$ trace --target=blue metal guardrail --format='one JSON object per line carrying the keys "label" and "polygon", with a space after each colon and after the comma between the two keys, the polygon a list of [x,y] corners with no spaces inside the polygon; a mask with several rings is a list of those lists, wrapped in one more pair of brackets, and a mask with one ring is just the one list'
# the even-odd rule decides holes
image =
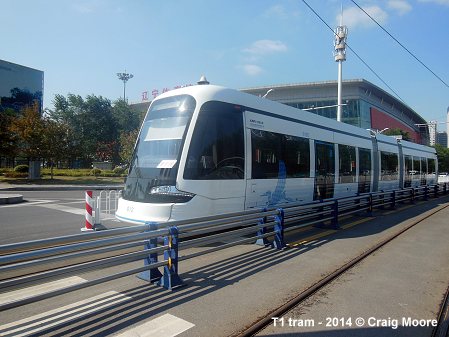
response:
{"label": "blue metal guardrail", "polygon": [[[0,246],[0,292],[5,292],[63,277],[80,273],[117,266],[143,260],[143,266],[137,267],[131,266],[131,269],[60,289],[56,289],[43,294],[14,301],[0,305],[0,310],[5,310],[65,293],[130,275],[137,274],[141,279],[158,284],[166,289],[173,289],[183,285],[178,268],[180,261],[192,258],[236,245],[253,242],[260,245],[281,249],[286,247],[284,236],[286,232],[293,231],[303,227],[328,224],[335,229],[339,229],[339,218],[344,215],[365,212],[371,214],[374,209],[388,207],[394,208],[398,202],[413,202],[418,199],[426,200],[430,197],[448,193],[448,183],[438,185],[370,193],[354,197],[319,201],[304,205],[292,204],[279,205],[275,208],[255,209],[242,212],[164,223],[148,223],[144,225],[39,240],[5,245]],[[198,252],[180,256],[180,251],[215,241],[226,238],[227,243]],[[162,252],[164,261],[157,261]],[[161,266],[164,272],[158,271]]]}

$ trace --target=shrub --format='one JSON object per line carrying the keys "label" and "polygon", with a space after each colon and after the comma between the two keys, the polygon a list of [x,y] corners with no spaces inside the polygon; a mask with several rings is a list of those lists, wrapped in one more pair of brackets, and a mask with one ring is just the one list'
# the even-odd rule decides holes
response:
{"label": "shrub", "polygon": [[97,168],[93,168],[90,172],[90,175],[97,176],[101,174],[102,172],[102,170]]}
{"label": "shrub", "polygon": [[119,176],[125,173],[126,168],[117,166],[117,167],[114,168],[113,173],[117,175],[118,176]]}
{"label": "shrub", "polygon": [[[91,174],[91,169],[55,169],[57,168],[53,169],[53,172],[55,176],[61,176],[80,177],[87,176]],[[46,168],[41,171],[43,175],[50,175],[51,173],[51,169]]]}
{"label": "shrub", "polygon": [[19,165],[14,168],[14,172],[23,173],[28,173],[29,171],[29,166],[27,165]]}
{"label": "shrub", "polygon": [[12,172],[12,169],[8,168],[0,168],[0,175],[4,174],[8,172]]}
{"label": "shrub", "polygon": [[4,172],[4,176],[8,178],[26,178],[28,177],[28,173],[18,172],[14,171]]}
{"label": "shrub", "polygon": [[102,171],[100,175],[103,177],[115,177],[118,175],[116,174],[112,171],[108,171],[110,170],[106,171]]}

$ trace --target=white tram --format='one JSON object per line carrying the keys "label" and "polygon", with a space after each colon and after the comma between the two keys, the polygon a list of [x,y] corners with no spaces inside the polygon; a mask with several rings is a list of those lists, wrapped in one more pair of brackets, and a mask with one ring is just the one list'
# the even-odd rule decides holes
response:
{"label": "white tram", "polygon": [[131,223],[143,223],[149,221],[164,222],[230,212],[236,212],[252,208],[262,208],[288,203],[307,203],[315,200],[351,196],[372,191],[385,190],[436,183],[437,169],[435,149],[382,135],[372,136],[369,131],[265,99],[238,91],[212,85],[198,85],[168,92],[156,98],[152,103],[144,120],[135,148],[122,197],[119,201],[116,218]]}

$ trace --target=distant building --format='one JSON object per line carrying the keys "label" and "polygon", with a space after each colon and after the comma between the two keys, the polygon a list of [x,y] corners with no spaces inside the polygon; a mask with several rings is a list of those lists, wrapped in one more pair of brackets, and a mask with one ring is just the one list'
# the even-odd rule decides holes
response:
{"label": "distant building", "polygon": [[0,60],[0,113],[8,109],[12,109],[16,111],[20,111],[25,106],[37,101],[41,112],[43,108],[44,72],[42,71],[2,60]]}
{"label": "distant building", "polygon": [[[429,132],[426,121],[416,112],[395,97],[370,82],[363,79],[355,79],[353,80],[344,80],[342,84],[342,99],[343,105],[342,122],[366,129],[371,129],[375,131],[380,131],[386,128],[393,129],[400,129],[408,133],[414,142],[424,144],[429,144]],[[266,98],[330,118],[336,119],[337,91],[337,81],[325,81],[308,83],[266,86],[254,88],[242,89],[242,91],[263,97],[271,89]]]}
{"label": "distant building", "polygon": [[436,143],[444,147],[449,147],[448,144],[448,136],[447,132],[437,132],[436,139]]}
{"label": "distant building", "polygon": [[436,142],[437,130],[437,121],[431,121],[428,123],[429,135],[429,144],[430,146],[434,146]]}
{"label": "distant building", "polygon": [[[400,129],[408,133],[413,141],[420,144],[429,144],[429,129],[426,121],[419,114],[399,100],[382,89],[363,79],[343,80],[342,100],[344,105],[342,109],[342,122],[363,128],[378,131],[386,129]],[[275,101],[297,108],[304,109],[325,117],[336,119],[337,106],[337,81],[319,82],[279,85],[269,85],[260,87],[240,89],[244,92],[262,97],[266,94],[266,98]],[[145,101],[132,105],[139,111],[146,111],[151,102]]]}

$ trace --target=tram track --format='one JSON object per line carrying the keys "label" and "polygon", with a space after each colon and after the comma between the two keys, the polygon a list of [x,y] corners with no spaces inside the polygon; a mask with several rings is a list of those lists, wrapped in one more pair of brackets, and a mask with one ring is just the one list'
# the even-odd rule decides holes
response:
{"label": "tram track", "polygon": [[441,304],[439,313],[438,318],[438,322],[437,326],[433,329],[431,337],[445,337],[449,336],[449,285],[448,287],[443,300]]}
{"label": "tram track", "polygon": [[[295,296],[279,307],[271,311],[264,316],[259,318],[255,321],[243,329],[230,336],[234,337],[240,337],[253,336],[268,326],[273,323],[272,317],[281,317],[294,308],[304,302],[309,298],[341,276],[380,249],[420,223],[439,212],[449,207],[448,202],[425,214],[420,216],[400,230],[384,239],[367,250],[316,282],[308,288]],[[432,333],[432,337],[444,337],[448,335],[449,331],[449,287],[441,304],[438,316],[438,325]]]}

